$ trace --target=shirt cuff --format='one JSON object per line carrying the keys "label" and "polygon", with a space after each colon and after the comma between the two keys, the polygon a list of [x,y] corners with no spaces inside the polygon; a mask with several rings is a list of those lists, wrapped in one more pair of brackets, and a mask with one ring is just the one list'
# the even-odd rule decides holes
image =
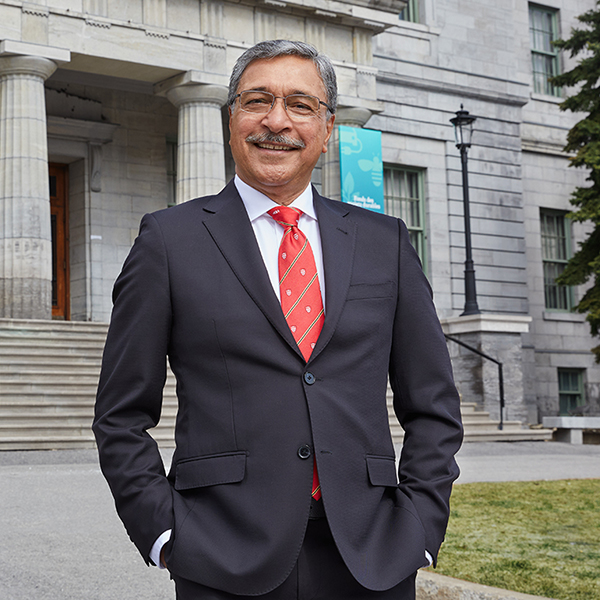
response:
{"label": "shirt cuff", "polygon": [[173,530],[169,529],[162,533],[157,539],[154,543],[151,549],[149,556],[154,565],[161,569],[165,568],[160,559],[160,554],[163,547],[166,543],[170,540],[172,531]]}
{"label": "shirt cuff", "polygon": [[428,564],[424,566],[427,567],[428,567],[432,565],[433,563],[433,558],[430,553],[426,550],[425,551],[425,557],[428,562]]}

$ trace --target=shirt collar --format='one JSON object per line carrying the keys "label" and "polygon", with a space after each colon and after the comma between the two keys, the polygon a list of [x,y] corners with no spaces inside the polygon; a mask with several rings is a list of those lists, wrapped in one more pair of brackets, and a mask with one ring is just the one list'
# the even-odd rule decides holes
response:
{"label": "shirt collar", "polygon": [[[234,182],[242,200],[251,222],[262,216],[269,210],[275,206],[279,205],[262,193],[248,185],[235,175]],[[313,201],[313,193],[312,186],[309,184],[303,192],[289,205],[302,211],[307,216],[313,219],[317,219]]]}

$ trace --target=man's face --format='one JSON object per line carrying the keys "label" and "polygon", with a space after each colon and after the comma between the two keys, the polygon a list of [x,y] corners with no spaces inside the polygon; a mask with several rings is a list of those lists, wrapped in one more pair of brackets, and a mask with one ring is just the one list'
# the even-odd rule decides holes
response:
{"label": "man's face", "polygon": [[[334,117],[326,118],[326,109],[323,105],[315,118],[291,119],[284,107],[283,99],[277,99],[272,110],[266,114],[245,113],[239,106],[239,99],[230,110],[230,144],[238,176],[246,183],[281,204],[290,204],[309,184],[312,172],[321,154],[326,152],[326,146],[332,132]],[[260,90],[269,92],[278,97],[299,93],[314,96],[326,103],[326,95],[323,83],[312,61],[296,56],[282,56],[272,59],[259,59],[252,62],[243,73],[237,93],[248,90]],[[257,142],[265,133],[281,136],[281,141]]]}

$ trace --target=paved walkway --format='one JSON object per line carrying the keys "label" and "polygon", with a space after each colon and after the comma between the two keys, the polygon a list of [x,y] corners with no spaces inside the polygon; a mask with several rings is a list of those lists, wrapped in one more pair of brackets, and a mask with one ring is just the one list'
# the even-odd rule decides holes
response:
{"label": "paved walkway", "polygon": [[[165,600],[174,598],[173,587],[166,572],[146,566],[129,540],[114,511],[113,502],[106,484],[100,473],[95,451],[16,452],[0,452],[0,600]],[[462,470],[460,482],[581,478],[600,478],[600,446],[576,446],[547,442],[467,443],[460,451],[458,460]]]}

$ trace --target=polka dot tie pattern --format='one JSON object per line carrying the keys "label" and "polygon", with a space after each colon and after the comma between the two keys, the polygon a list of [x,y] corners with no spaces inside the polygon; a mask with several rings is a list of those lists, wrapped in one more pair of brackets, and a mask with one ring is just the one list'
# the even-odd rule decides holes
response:
{"label": "polka dot tie pattern", "polygon": [[[281,306],[291,331],[306,361],[308,361],[323,326],[324,312],[320,287],[313,253],[307,238],[298,227],[298,221],[302,211],[291,207],[279,206],[268,211],[269,215],[278,223],[284,227],[284,234],[280,245],[278,263]],[[313,469],[312,497],[316,500],[320,500],[321,492],[315,461]]]}

